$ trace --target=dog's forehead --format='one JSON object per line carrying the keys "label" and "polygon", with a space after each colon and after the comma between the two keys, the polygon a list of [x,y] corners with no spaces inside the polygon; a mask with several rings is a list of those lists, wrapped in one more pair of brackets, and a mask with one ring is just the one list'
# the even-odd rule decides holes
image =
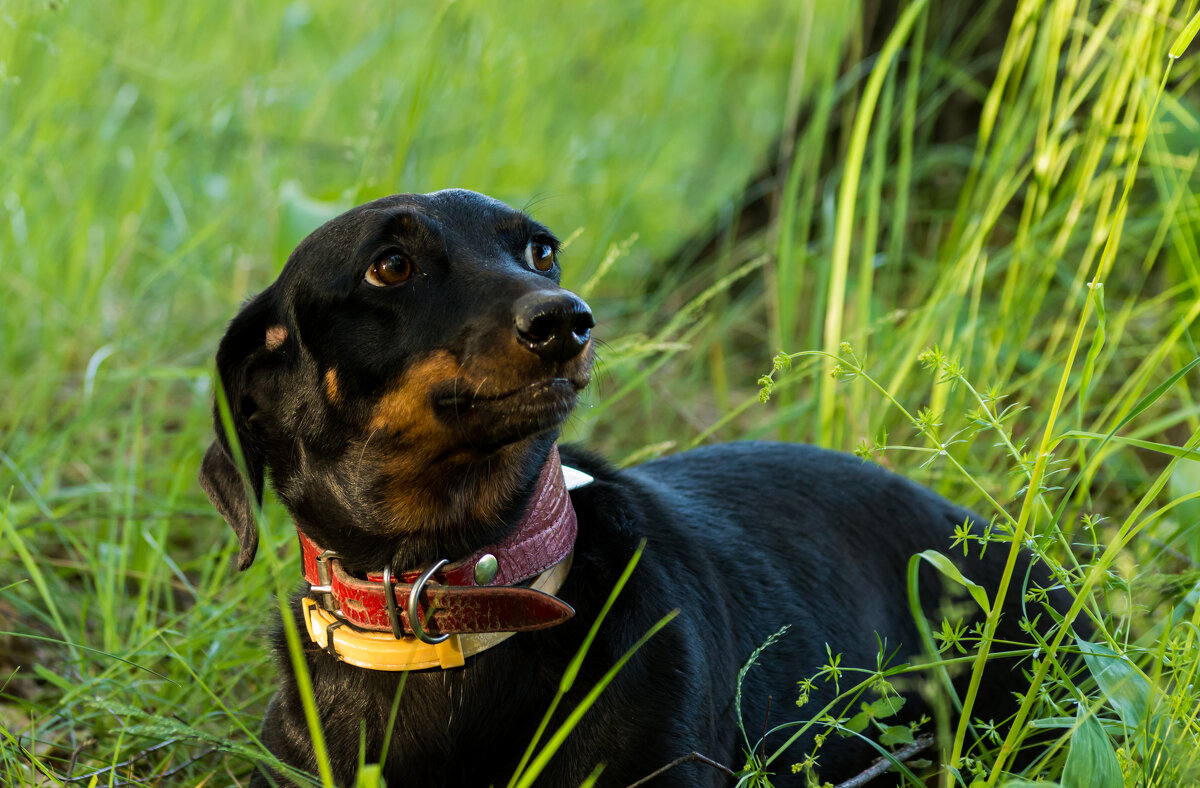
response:
{"label": "dog's forehead", "polygon": [[411,219],[410,225],[440,236],[448,243],[478,240],[509,228],[536,224],[527,215],[492,197],[465,189],[448,189],[426,194],[399,194],[378,199],[353,208],[329,221],[310,234],[296,249],[296,257],[319,250],[326,252],[351,248],[368,240],[383,227],[397,227],[397,218]]}
{"label": "dog's forehead", "polygon": [[502,201],[484,194],[465,189],[454,188],[442,190],[424,195],[411,195],[423,199],[436,211],[450,215],[476,219],[497,218],[505,219],[522,215]]}
{"label": "dog's forehead", "polygon": [[426,194],[400,194],[375,200],[350,210],[321,229],[337,230],[336,225],[346,225],[359,232],[369,232],[383,219],[397,215],[406,215],[421,220],[423,224],[449,234],[478,233],[485,228],[518,224],[530,221],[528,217],[498,199],[466,189],[448,189]]}
{"label": "dog's forehead", "polygon": [[414,233],[447,248],[470,249],[475,254],[494,246],[500,237],[518,228],[532,227],[546,230],[523,213],[492,197],[466,189],[447,189],[426,194],[395,194],[360,205],[330,220],[315,230],[296,247],[280,276],[286,290],[290,290],[315,276],[323,279],[351,265],[358,265],[357,252],[372,246],[383,236],[393,232]]}

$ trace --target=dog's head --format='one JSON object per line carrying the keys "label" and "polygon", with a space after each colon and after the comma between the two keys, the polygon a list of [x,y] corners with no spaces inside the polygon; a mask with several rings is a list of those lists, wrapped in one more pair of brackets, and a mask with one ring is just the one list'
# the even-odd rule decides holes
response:
{"label": "dog's head", "polygon": [[[537,474],[540,462],[590,377],[592,317],[585,302],[559,286],[558,241],[547,228],[492,198],[463,189],[423,195],[397,195],[359,206],[321,226],[296,248],[275,283],[243,306],[220,343],[216,365],[233,430],[227,432],[219,407],[214,408],[217,437],[203,459],[200,480],[211,501],[238,534],[240,568],[249,566],[258,545],[255,510],[261,502],[265,472],[300,525],[321,544],[343,553],[348,565],[395,544],[466,546],[484,530],[503,527],[506,509]],[[234,458],[240,449],[245,478]]]}

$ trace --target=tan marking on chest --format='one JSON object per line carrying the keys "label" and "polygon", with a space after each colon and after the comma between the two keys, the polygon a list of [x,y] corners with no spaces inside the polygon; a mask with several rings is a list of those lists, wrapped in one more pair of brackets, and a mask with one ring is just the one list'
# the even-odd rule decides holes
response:
{"label": "tan marking on chest", "polygon": [[500,513],[516,492],[529,448],[527,440],[503,448],[482,461],[464,453],[446,455],[433,459],[420,452],[398,452],[383,466],[387,478],[381,502],[389,513],[393,530],[399,533],[476,527],[480,524],[491,525],[498,521]]}

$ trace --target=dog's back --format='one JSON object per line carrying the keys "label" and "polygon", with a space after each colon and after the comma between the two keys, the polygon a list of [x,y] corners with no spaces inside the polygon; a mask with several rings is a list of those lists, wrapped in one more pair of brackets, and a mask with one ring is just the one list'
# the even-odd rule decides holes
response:
{"label": "dog's back", "polygon": [[[792,735],[794,722],[818,716],[835,694],[835,683],[829,676],[816,680],[802,709],[797,709],[800,680],[814,677],[833,655],[844,672],[836,686],[846,690],[866,678],[866,670],[893,666],[920,658],[922,647],[906,594],[909,557],[926,549],[950,553],[954,529],[970,521],[973,534],[983,534],[978,517],[904,478],[854,456],[803,445],[762,442],[720,444],[678,454],[610,475],[581,461],[598,475],[597,483],[574,493],[578,509],[628,526],[619,543],[603,538],[610,528],[581,526],[580,550],[600,556],[602,565],[583,569],[572,580],[588,583],[582,573],[595,570],[605,576],[591,581],[603,587],[622,568],[632,542],[645,536],[648,548],[628,592],[638,598],[631,608],[643,610],[642,626],[675,607],[682,613],[659,637],[663,658],[686,662],[675,671],[674,694],[661,687],[664,716],[701,721],[687,736],[695,742],[711,737],[713,752],[703,753],[739,768],[745,759],[734,703],[737,672],[755,649],[781,628],[789,629],[747,674],[743,687],[741,716],[752,744],[767,730],[786,725],[767,739],[765,750],[770,754]],[[819,748],[819,770],[826,778],[854,775],[879,754],[863,743],[833,735]],[[988,685],[974,716],[1001,719],[1015,710],[1009,692],[1021,689],[1019,672],[991,665]],[[982,561],[973,542],[969,559],[959,561],[967,578],[991,589],[997,583],[1007,545],[992,545]],[[789,767],[811,748],[817,725],[774,764],[780,786],[789,784]],[[921,568],[921,599],[931,613],[948,591],[932,569]],[[1020,593],[1013,590],[1002,621],[1000,638],[1019,641]],[[933,676],[896,680],[910,698],[901,720],[917,719],[925,707],[915,690]],[[859,710],[856,703],[828,709],[834,713]],[[694,765],[687,768],[699,774],[709,767]],[[577,587],[563,589],[570,602]]]}

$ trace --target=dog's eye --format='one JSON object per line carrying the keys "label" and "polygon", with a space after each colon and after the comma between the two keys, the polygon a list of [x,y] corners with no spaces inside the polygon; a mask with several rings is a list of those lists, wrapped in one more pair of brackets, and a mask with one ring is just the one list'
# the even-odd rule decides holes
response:
{"label": "dog's eye", "polygon": [[546,272],[552,269],[555,262],[554,248],[550,244],[537,240],[531,240],[527,245],[525,251],[525,260],[529,267],[541,272]]}
{"label": "dog's eye", "polygon": [[384,287],[399,284],[409,279],[415,270],[410,259],[406,255],[396,254],[375,261],[365,275],[366,281],[372,285],[379,287]]}

